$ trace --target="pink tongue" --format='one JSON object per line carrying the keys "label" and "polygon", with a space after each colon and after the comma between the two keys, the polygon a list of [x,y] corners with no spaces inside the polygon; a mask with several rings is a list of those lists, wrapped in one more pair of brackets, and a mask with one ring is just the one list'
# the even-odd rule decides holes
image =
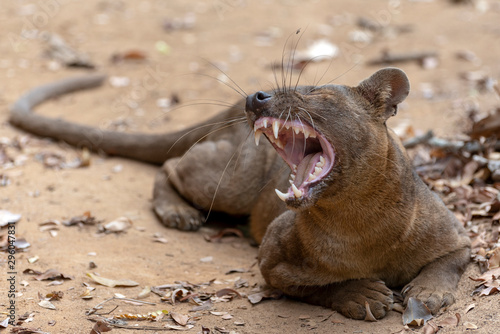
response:
{"label": "pink tongue", "polygon": [[293,183],[298,187],[300,185],[309,178],[309,174],[314,168],[316,164],[320,159],[321,153],[317,153],[315,154],[310,154],[304,157],[297,167],[297,170],[296,177]]}

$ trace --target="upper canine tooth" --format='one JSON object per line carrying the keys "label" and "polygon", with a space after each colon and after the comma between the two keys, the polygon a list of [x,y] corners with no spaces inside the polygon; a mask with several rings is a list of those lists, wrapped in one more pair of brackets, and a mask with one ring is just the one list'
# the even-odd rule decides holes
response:
{"label": "upper canine tooth", "polygon": [[278,196],[282,201],[286,201],[287,197],[288,198],[287,194],[283,193],[277,189],[275,189],[275,191]]}
{"label": "upper canine tooth", "polygon": [[295,185],[296,184],[292,184],[291,186],[293,191],[296,198],[300,198],[303,194],[301,190],[298,189]]}
{"label": "upper canine tooth", "polygon": [[262,132],[258,130],[257,131],[256,130],[254,134],[255,136],[255,143],[257,147],[259,144],[260,138],[262,134]]}
{"label": "upper canine tooth", "polygon": [[273,129],[274,136],[277,140],[278,139],[279,129],[279,125],[280,125],[278,121],[274,121],[272,125]]}

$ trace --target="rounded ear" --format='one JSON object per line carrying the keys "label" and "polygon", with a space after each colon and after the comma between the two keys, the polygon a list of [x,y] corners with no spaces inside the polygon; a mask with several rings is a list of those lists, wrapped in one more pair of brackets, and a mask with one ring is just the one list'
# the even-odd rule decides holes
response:
{"label": "rounded ear", "polygon": [[361,95],[365,98],[375,107],[376,113],[385,119],[395,115],[397,112],[397,105],[403,101],[408,96],[410,89],[409,79],[403,70],[396,68],[385,68],[378,71],[360,83],[356,88]]}

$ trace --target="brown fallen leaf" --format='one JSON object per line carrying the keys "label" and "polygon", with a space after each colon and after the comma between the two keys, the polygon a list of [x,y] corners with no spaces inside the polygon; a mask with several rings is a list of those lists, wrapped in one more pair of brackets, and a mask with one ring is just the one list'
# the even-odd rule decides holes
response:
{"label": "brown fallen leaf", "polygon": [[123,287],[132,287],[137,286],[140,284],[134,281],[125,279],[119,280],[115,280],[98,276],[91,273],[87,273],[86,275],[92,279],[95,282],[102,285],[110,287],[122,286]]}
{"label": "brown fallen leaf", "polygon": [[430,311],[424,303],[418,299],[410,297],[408,301],[407,306],[403,314],[403,325],[418,326],[424,325],[427,321],[433,318],[433,317]]}
{"label": "brown fallen leaf", "polygon": [[62,273],[55,269],[49,269],[47,270],[43,273],[31,269],[27,269],[23,271],[23,274],[32,274],[37,275],[33,278],[39,281],[46,280],[66,279],[70,280],[74,279],[74,277],[69,275],[66,275]]}
{"label": "brown fallen leaf", "polygon": [[253,294],[252,294],[247,297],[248,299],[252,304],[256,304],[266,299],[280,299],[283,295],[283,294],[280,290],[274,289],[269,289]]}
{"label": "brown fallen leaf", "polygon": [[91,215],[90,211],[85,211],[82,216],[77,216],[73,217],[68,220],[66,220],[62,221],[62,224],[66,226],[81,225],[95,225],[100,222],[97,219]]}
{"label": "brown fallen leaf", "polygon": [[460,315],[457,313],[456,312],[455,316],[447,317],[439,321],[438,325],[441,327],[449,326],[453,327],[457,327],[459,323],[460,319]]}
{"label": "brown fallen leaf", "polygon": [[433,321],[429,321],[423,326],[422,330],[422,334],[434,334],[438,332],[439,331],[439,327]]}
{"label": "brown fallen leaf", "polygon": [[228,296],[232,298],[236,297],[241,298],[241,297],[240,293],[233,289],[229,288],[225,288],[216,292],[215,295],[218,297]]}
{"label": "brown fallen leaf", "polygon": [[481,291],[480,296],[487,296],[500,292],[500,288],[495,286],[491,286],[487,287]]}
{"label": "brown fallen leaf", "polygon": [[186,326],[189,320],[189,317],[190,316],[175,312],[171,312],[170,315],[173,320],[179,325],[184,326]]}
{"label": "brown fallen leaf", "polygon": [[113,329],[109,325],[102,321],[97,321],[90,332],[90,334],[100,334],[102,333],[111,331]]}

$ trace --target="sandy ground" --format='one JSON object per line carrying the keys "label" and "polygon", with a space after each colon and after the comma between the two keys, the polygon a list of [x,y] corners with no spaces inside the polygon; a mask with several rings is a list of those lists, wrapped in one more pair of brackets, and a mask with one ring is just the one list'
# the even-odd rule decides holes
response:
{"label": "sandy ground", "polygon": [[[27,250],[16,254],[17,315],[32,314],[32,321],[22,325],[51,333],[89,333],[94,324],[88,320],[85,312],[116,293],[135,299],[143,288],[182,281],[201,283],[216,279],[205,291],[212,292],[231,286],[240,277],[250,285],[237,290],[247,296],[264,283],[257,267],[253,267],[257,251],[246,239],[230,238],[221,243],[206,242],[203,236],[216,234],[220,227],[208,226],[195,233],[185,233],[167,229],[159,224],[151,210],[152,183],[157,167],[129,160],[92,155],[90,167],[71,169],[49,169],[34,157],[41,152],[59,153],[70,161],[81,152],[68,146],[29,136],[8,124],[8,106],[28,88],[60,78],[90,72],[85,69],[69,69],[44,56],[46,33],[57,33],[72,47],[87,54],[100,72],[128,85],[119,87],[108,82],[100,89],[67,96],[41,106],[38,111],[46,115],[74,120],[102,128],[116,126],[127,131],[173,132],[222,108],[200,99],[216,100],[216,104],[234,103],[240,97],[234,90],[236,83],[247,93],[272,87],[274,80],[271,65],[302,36],[297,48],[303,51],[315,41],[324,39],[339,47],[339,54],[334,60],[308,65],[301,78],[301,84],[333,82],[354,85],[380,67],[366,65],[369,60],[380,55],[383,50],[402,52],[436,51],[439,61],[424,68],[416,62],[398,64],[411,78],[412,92],[391,125],[399,127],[409,123],[417,132],[432,129],[442,136],[460,134],[466,126],[464,115],[473,105],[485,113],[499,101],[486,87],[482,92],[473,76],[500,78],[500,1],[479,0],[459,5],[446,1],[276,0],[240,1],[236,0],[184,1],[39,0],[35,1],[7,1],[0,6],[1,37],[0,44],[0,137],[17,163],[0,166],[0,174],[9,181],[0,186],[0,209],[21,214],[22,218],[16,225],[16,236],[25,238],[31,245]],[[193,306],[187,303],[169,304],[153,293],[143,300],[157,304],[137,306],[114,301],[105,304],[102,314],[118,306],[112,314],[146,314],[153,311],[166,310],[191,315],[194,326],[189,332],[200,333],[203,326],[214,331],[215,326],[237,333],[399,333],[404,330],[400,313],[394,312],[376,323],[349,320],[327,309],[285,299],[265,301],[253,306],[245,297],[214,304],[212,311],[225,312],[233,316],[227,320],[206,311],[188,312]],[[500,295],[479,298],[470,296],[476,284],[467,277],[479,274],[476,265],[470,265],[457,290],[457,301],[439,319],[458,313],[461,317],[459,327],[444,327],[439,333],[463,333],[469,321],[477,326],[475,333],[499,333]],[[133,227],[123,234],[97,234],[97,226],[71,227],[60,226],[56,237],[40,229],[40,224],[49,220],[64,220],[87,212],[106,223],[123,215],[133,220]],[[28,268],[43,272],[52,268],[75,278],[60,285],[48,286],[49,281],[38,281],[22,271]],[[100,286],[85,275],[89,271],[104,277],[135,280],[140,285],[128,288]],[[1,286],[0,305],[7,306],[7,253],[0,253]],[[62,299],[54,302],[55,311],[38,306],[39,296],[53,291],[63,291]],[[145,60],[111,62],[112,55],[125,53],[136,49],[147,56]],[[379,30],[369,33],[355,25],[360,16],[378,23]],[[184,107],[174,110],[162,107],[175,95]],[[95,287],[91,299],[81,299],[85,283]],[[116,333],[141,333],[146,331],[113,328]],[[465,60],[456,55],[465,50],[476,55]],[[233,268],[250,268],[248,272],[225,274]],[[168,243],[154,242],[154,233],[160,233]],[[141,326],[162,326],[163,322],[140,322]],[[223,70],[235,83],[229,81],[211,63]],[[360,40],[353,40],[353,33],[361,29]],[[27,261],[35,255],[40,258],[34,264]],[[12,147],[17,140],[23,149]],[[91,260],[98,268],[88,268]],[[466,313],[472,303],[476,307]]]}

